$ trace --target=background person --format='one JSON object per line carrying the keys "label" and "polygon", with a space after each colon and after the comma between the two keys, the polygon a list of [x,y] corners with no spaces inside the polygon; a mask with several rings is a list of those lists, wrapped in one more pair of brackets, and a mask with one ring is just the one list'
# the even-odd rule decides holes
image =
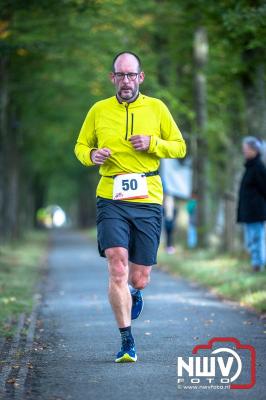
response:
{"label": "background person", "polygon": [[178,211],[175,202],[174,196],[169,195],[165,194],[164,199],[164,207],[163,211],[164,219],[164,224],[165,234],[166,244],[165,242],[166,252],[169,254],[174,254],[176,250],[174,246],[174,239],[175,227],[176,219]]}
{"label": "background person", "polygon": [[251,263],[253,271],[260,271],[264,269],[266,262],[265,222],[266,218],[266,169],[262,162],[260,157],[261,147],[261,142],[255,137],[249,136],[245,138],[244,137],[242,149],[245,160],[245,171],[241,181],[239,192],[239,198],[237,216],[237,222],[244,225],[245,244],[251,258]]}
{"label": "background person", "polygon": [[189,201],[187,203],[188,221],[187,238],[187,244],[190,249],[195,248],[197,245],[198,240],[197,235],[197,196],[195,192],[193,192],[191,197]]}

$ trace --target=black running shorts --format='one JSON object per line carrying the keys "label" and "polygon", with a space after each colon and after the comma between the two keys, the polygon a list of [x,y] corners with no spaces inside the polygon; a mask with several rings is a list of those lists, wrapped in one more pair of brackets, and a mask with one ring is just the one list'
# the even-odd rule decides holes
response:
{"label": "black running shorts", "polygon": [[100,256],[105,257],[105,250],[114,247],[123,247],[128,249],[129,261],[137,264],[149,266],[157,263],[157,252],[160,240],[162,221],[162,206],[154,203],[146,203],[130,202],[119,200],[114,200],[97,197],[97,232],[98,248]]}

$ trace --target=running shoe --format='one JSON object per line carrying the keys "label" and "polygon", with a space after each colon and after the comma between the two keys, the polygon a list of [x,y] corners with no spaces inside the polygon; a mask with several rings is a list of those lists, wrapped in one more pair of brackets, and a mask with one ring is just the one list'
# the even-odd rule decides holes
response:
{"label": "running shoe", "polygon": [[141,313],[143,309],[144,303],[142,295],[140,290],[139,289],[136,293],[132,294],[131,293],[132,298],[132,302],[131,317],[132,320],[137,319]]}
{"label": "running shoe", "polygon": [[117,363],[137,362],[137,356],[136,351],[134,346],[134,342],[130,341],[125,341],[122,344],[121,350],[118,352],[115,361]]}

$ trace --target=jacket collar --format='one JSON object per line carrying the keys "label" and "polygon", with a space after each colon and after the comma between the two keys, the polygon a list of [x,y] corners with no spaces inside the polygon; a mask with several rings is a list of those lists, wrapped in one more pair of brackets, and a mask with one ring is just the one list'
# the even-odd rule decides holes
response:
{"label": "jacket collar", "polygon": [[257,156],[251,159],[247,160],[246,161],[244,164],[246,168],[248,168],[256,164],[260,159],[260,155],[258,154]]}
{"label": "jacket collar", "polygon": [[139,92],[137,97],[133,102],[127,103],[126,101],[120,102],[117,97],[118,96],[114,96],[115,103],[119,105],[125,107],[128,103],[129,108],[136,107],[142,104],[145,98],[145,96],[140,92]]}

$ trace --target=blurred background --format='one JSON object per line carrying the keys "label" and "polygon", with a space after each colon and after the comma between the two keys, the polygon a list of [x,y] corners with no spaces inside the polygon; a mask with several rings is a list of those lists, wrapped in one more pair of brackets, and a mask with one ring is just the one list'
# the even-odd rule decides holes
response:
{"label": "blurred background", "polygon": [[266,48],[266,1],[230,0],[205,1],[201,0],[112,0],[32,0],[22,1],[2,0],[0,22],[0,241],[18,238],[31,227],[71,225],[82,229],[95,224],[95,191],[98,180],[97,167],[85,168],[76,159],[73,150],[80,129],[88,110],[94,102],[114,94],[108,75],[114,55],[123,50],[135,51],[142,60],[146,78],[141,90],[145,94],[162,99],[167,104],[187,142],[189,155],[172,168],[180,170],[181,188],[174,195],[181,212],[193,192],[197,193],[198,213],[198,245],[203,246],[214,238],[222,250],[233,251],[238,235],[235,220],[235,213],[239,180],[244,168],[240,144],[245,135],[254,135],[262,140],[266,138],[265,58]]}

